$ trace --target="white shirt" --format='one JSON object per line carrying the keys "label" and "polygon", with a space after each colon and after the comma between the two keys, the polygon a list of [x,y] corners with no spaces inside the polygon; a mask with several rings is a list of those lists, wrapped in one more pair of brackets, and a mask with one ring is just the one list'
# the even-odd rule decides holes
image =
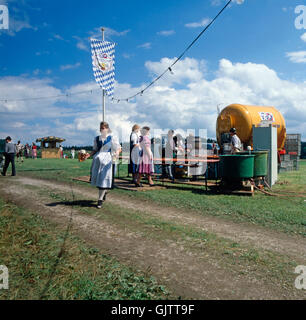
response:
{"label": "white shirt", "polygon": [[139,136],[136,132],[132,132],[131,137],[131,141],[133,144],[134,145],[139,144]]}
{"label": "white shirt", "polygon": [[[113,153],[117,151],[121,146],[117,137],[111,135],[112,136],[111,143],[111,152]],[[98,147],[97,144],[96,139],[95,137],[93,147],[93,151],[98,151]],[[110,134],[104,138],[103,139],[101,134],[99,137],[99,141],[102,141],[102,143],[106,140],[108,136],[110,136]]]}
{"label": "white shirt", "polygon": [[239,137],[236,134],[232,136],[231,139],[232,147],[235,149],[239,149],[239,152],[242,148],[241,141]]}

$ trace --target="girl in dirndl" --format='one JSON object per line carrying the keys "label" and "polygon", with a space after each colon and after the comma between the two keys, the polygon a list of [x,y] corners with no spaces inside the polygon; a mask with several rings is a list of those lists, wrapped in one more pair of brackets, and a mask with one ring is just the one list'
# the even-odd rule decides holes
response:
{"label": "girl in dirndl", "polygon": [[99,194],[97,208],[101,208],[103,203],[106,199],[106,191],[113,188],[114,178],[114,167],[113,162],[119,155],[121,148],[117,138],[112,135],[109,126],[107,122],[100,122],[100,129],[101,135],[94,138],[93,152],[87,157],[93,156],[93,160],[91,168],[91,185],[96,186],[99,190]]}
{"label": "girl in dirndl", "polygon": [[146,175],[150,186],[154,186],[154,183],[152,179],[152,175],[154,172],[153,154],[151,150],[151,141],[149,137],[150,132],[150,128],[148,127],[143,127],[141,130],[141,134],[139,142],[140,142],[141,153],[141,157],[139,163],[139,172],[136,185],[137,187],[141,187],[143,185],[139,182],[141,181],[142,173]]}

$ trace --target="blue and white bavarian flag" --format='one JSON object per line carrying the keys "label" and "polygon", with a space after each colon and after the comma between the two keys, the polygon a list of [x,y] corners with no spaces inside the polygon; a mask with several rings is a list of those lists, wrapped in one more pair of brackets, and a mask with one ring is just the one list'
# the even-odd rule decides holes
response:
{"label": "blue and white bavarian flag", "polygon": [[104,41],[98,40],[91,38],[91,42],[92,60],[94,76],[96,81],[106,92],[109,97],[113,96],[114,84],[115,81],[114,76],[114,68],[115,60],[114,62],[115,54],[114,46],[115,48],[115,43]]}

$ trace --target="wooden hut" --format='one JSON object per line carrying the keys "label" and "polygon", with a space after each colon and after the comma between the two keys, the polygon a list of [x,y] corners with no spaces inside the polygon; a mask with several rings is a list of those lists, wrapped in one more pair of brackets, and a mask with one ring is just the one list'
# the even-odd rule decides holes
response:
{"label": "wooden hut", "polygon": [[52,136],[48,136],[48,137],[39,138],[35,141],[41,143],[41,157],[44,158],[61,158],[60,144],[65,141],[65,139],[57,137]]}

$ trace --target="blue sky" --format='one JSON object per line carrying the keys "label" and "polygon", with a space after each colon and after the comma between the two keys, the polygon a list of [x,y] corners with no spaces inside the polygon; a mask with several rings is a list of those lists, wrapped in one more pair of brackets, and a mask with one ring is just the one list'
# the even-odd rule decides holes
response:
{"label": "blue sky", "polygon": [[[9,10],[9,30],[0,29],[0,99],[8,99],[7,103],[0,100],[0,137],[10,135],[15,139],[30,142],[41,136],[54,135],[66,138],[66,145],[91,144],[101,118],[101,95],[99,91],[91,93],[53,99],[18,101],[9,100],[59,95],[74,92],[99,89],[92,75],[89,36],[101,37],[100,27],[106,27],[105,40],[116,42],[116,75],[115,98],[124,98],[136,93],[169,66],[210,21],[227,1],[223,0],[195,0],[191,2],[179,0],[156,1],[90,1],[90,4],[77,0],[52,1],[34,0],[0,0]],[[289,133],[301,133],[306,140],[306,15],[304,28],[296,29],[295,20],[301,15],[294,12],[297,6],[306,4],[305,0],[245,0],[240,4],[235,0],[212,26],[173,68],[174,75],[168,74],[142,96],[130,102],[111,103],[107,99],[106,110],[106,119],[115,131],[122,131],[125,138],[134,123],[164,129],[170,128],[181,129],[204,128],[208,130],[208,136],[214,138],[218,104],[222,108],[232,103],[244,103],[258,105],[273,105],[283,113]]]}

